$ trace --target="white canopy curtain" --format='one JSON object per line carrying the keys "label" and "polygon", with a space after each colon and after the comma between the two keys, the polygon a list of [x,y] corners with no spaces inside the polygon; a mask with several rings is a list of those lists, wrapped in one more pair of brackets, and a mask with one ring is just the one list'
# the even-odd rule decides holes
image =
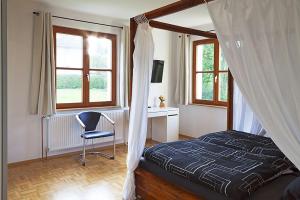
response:
{"label": "white canopy curtain", "polygon": [[246,100],[239,89],[236,83],[234,84],[233,105],[233,129],[235,130],[242,131],[258,135],[265,136],[266,132],[261,125],[259,121],[248,104]]}
{"label": "white canopy curtain", "polygon": [[174,95],[174,100],[177,105],[181,104],[182,105],[187,105],[189,102],[189,78],[190,74],[189,73],[191,60],[190,59],[190,35],[185,34],[173,33],[172,36],[174,36],[172,45],[175,45],[172,47],[174,63],[174,69],[176,70],[176,74],[175,78],[176,84]]}
{"label": "white canopy curtain", "polygon": [[208,3],[209,12],[214,24],[223,51],[233,76],[238,86],[249,104],[267,132],[282,151],[300,169],[300,108],[299,104],[300,100],[300,92],[299,88],[300,82],[300,69],[299,65],[300,61],[300,0],[216,0]]}
{"label": "white canopy curtain", "polygon": [[56,107],[55,84],[54,51],[53,37],[52,22],[52,18],[51,13],[47,12],[40,12],[34,15],[34,24],[33,47],[33,53],[31,85],[30,98],[30,110],[31,114],[37,114],[43,116],[54,115]]}
{"label": "white canopy curtain", "polygon": [[124,186],[123,191],[123,200],[130,200],[135,199],[134,171],[137,167],[140,159],[142,155],[145,145],[147,133],[147,127],[148,101],[149,91],[151,76],[153,61],[154,51],[154,45],[151,28],[148,23],[143,23],[138,25],[136,35],[134,40],[135,44],[135,48],[133,56],[133,72],[132,95],[129,126],[128,145],[127,168],[127,175]]}

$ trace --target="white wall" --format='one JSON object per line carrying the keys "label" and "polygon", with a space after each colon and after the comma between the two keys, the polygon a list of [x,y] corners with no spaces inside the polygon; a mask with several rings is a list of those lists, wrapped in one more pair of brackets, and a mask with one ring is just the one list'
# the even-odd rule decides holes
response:
{"label": "white wall", "polygon": [[36,158],[40,155],[41,148],[40,125],[40,119],[35,116],[28,115],[29,95],[28,97],[29,89],[31,64],[32,30],[33,25],[32,18],[32,4],[22,3],[14,1],[9,1],[8,4],[8,162],[20,161],[21,160]]}
{"label": "white wall", "polygon": [[[8,3],[8,163],[32,159],[41,157],[41,120],[39,117],[29,114],[29,89],[31,75],[32,49],[33,21],[33,11],[46,6],[29,1],[19,0],[10,0]],[[47,8],[55,15],[56,15],[106,23],[110,23],[118,25],[122,24],[123,22],[111,19],[100,17],[53,8]],[[82,26],[77,28],[99,29],[99,26],[95,26],[91,27],[82,23],[80,25],[75,23],[65,22],[72,27]],[[63,22],[55,19],[56,24]],[[103,31],[110,31],[106,29]]]}
{"label": "white wall", "polygon": [[152,34],[153,32],[153,37],[155,46],[154,57],[155,60],[164,60],[164,65],[163,78],[162,83],[151,83],[150,88],[149,94],[148,105],[152,107],[156,107],[159,106],[159,102],[158,96],[163,95],[166,99],[166,104],[168,104],[168,90],[169,80],[168,82],[169,77],[170,57],[170,32],[168,31],[157,29],[153,29]]}
{"label": "white wall", "polygon": [[[169,85],[169,81],[170,59],[170,45],[171,33],[168,31],[153,28],[155,29],[152,30],[155,49],[154,54],[154,59],[159,60],[164,60],[164,65],[163,78],[162,83],[151,83],[149,92],[148,105],[149,106],[154,107],[158,107],[160,102],[158,98],[161,95],[165,97],[166,99],[165,104],[168,105],[169,98],[168,93]],[[147,138],[151,138],[151,119],[149,119],[148,122],[148,131]]]}
{"label": "white wall", "polygon": [[198,137],[208,133],[220,131],[228,129],[227,128],[227,109],[222,107],[205,106],[197,105],[189,105],[185,106],[180,106],[180,121],[179,130],[180,134],[186,135],[192,137]]}

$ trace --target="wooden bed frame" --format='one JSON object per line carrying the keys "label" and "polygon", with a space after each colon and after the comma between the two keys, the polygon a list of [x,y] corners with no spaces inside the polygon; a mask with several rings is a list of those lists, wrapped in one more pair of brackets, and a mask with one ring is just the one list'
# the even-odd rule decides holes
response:
{"label": "wooden bed frame", "polygon": [[[192,200],[201,199],[185,189],[177,186],[143,169],[138,167],[135,171],[135,176],[136,194],[138,199],[149,200],[158,200],[162,199],[171,200]],[[149,21],[150,26],[156,28],[186,34],[202,36],[203,37],[216,39],[217,38],[216,34],[208,31],[203,31],[179,26],[161,22],[152,20],[153,19],[185,10],[192,7],[209,2],[214,0],[181,0],[176,2],[151,11],[147,12],[143,14]],[[129,92],[129,102],[131,102],[131,98],[133,63],[134,39],[137,29],[137,25],[133,16],[130,20],[130,70],[129,75],[130,79]],[[229,70],[228,77],[228,94],[227,117],[227,129],[230,130],[232,129],[233,119],[233,78]]]}
{"label": "wooden bed frame", "polygon": [[196,196],[190,192],[167,181],[139,167],[135,170],[135,177],[136,193],[137,199],[148,200],[201,200],[205,200]]}

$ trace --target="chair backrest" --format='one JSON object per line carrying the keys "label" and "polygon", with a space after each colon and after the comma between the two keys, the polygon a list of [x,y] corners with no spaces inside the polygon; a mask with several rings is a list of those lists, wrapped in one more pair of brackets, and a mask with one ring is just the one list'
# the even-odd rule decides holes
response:
{"label": "chair backrest", "polygon": [[101,113],[97,112],[89,111],[85,112],[83,112],[79,114],[78,115],[79,118],[86,127],[85,126],[85,131],[94,131],[96,128],[101,116]]}

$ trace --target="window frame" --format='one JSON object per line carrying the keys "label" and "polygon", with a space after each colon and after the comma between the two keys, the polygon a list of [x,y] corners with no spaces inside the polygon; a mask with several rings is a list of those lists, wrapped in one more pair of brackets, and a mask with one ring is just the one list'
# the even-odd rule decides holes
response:
{"label": "window frame", "polygon": [[[56,108],[59,109],[83,108],[95,107],[116,106],[116,75],[117,71],[116,67],[117,63],[117,36],[114,34],[103,33],[84,30],[66,27],[60,26],[53,26],[54,55],[55,75],[55,92],[57,92],[56,83],[56,78],[57,70],[61,69],[64,70],[77,70],[82,71],[82,103],[56,103]],[[83,38],[83,67],[81,68],[62,67],[56,66],[56,34],[59,33],[71,35],[82,36]],[[90,69],[89,63],[88,46],[88,36],[92,36],[103,37],[112,40],[112,69]],[[93,102],[89,102],[89,91],[90,93],[89,84],[89,79],[87,75],[91,76],[90,75],[90,71],[111,71],[112,79],[111,77],[112,85],[111,91],[112,97],[111,101]]]}
{"label": "window frame", "polygon": [[[193,41],[193,59],[192,64],[193,62],[192,71],[192,103],[195,104],[201,104],[215,106],[222,106],[227,107],[228,105],[229,100],[229,96],[227,97],[227,101],[219,101],[219,77],[220,73],[225,73],[227,72],[229,79],[229,69],[225,70],[221,70],[219,69],[220,49],[219,43],[217,39],[202,39],[204,40],[199,40]],[[209,100],[197,99],[196,96],[197,86],[196,81],[196,77],[197,73],[213,73],[214,75],[213,96],[213,100]],[[214,44],[214,70],[212,71],[197,71],[197,61],[196,57],[197,53],[197,46],[200,45],[204,45],[207,44]],[[227,92],[228,90],[228,85],[227,87]]]}

